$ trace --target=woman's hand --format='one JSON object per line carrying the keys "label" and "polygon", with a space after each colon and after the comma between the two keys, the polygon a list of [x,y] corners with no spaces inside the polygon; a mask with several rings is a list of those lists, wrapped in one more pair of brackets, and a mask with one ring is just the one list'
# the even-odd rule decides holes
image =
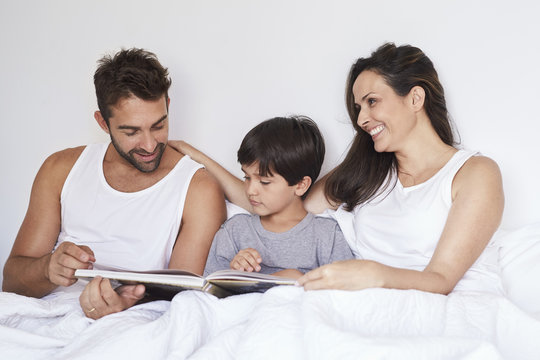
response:
{"label": "woman's hand", "polygon": [[168,143],[172,148],[181,153],[187,155],[195,161],[200,162],[201,162],[200,151],[184,141],[180,140],[169,140]]}
{"label": "woman's hand", "polygon": [[273,273],[272,275],[276,276],[285,277],[283,278],[297,279],[304,275],[303,273],[296,269],[286,269]]}
{"label": "woman's hand", "polygon": [[353,290],[358,290],[368,288],[383,287],[384,283],[382,280],[385,266],[374,261],[362,260],[345,260],[322,266],[307,273],[298,280],[298,284],[306,290],[330,289]]}
{"label": "woman's hand", "polygon": [[258,272],[261,268],[259,264],[263,261],[259,253],[255,249],[249,248],[245,248],[247,249],[240,250],[230,263],[230,268],[234,270],[238,270],[251,272],[255,271]]}

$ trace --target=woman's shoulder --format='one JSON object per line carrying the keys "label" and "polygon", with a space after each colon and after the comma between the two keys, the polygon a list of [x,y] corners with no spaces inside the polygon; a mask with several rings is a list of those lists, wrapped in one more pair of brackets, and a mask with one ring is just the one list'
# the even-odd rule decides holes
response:
{"label": "woman's shoulder", "polygon": [[483,176],[496,175],[500,175],[500,170],[498,164],[492,159],[486,156],[480,155],[471,156],[463,165],[456,175],[466,179],[470,177]]}
{"label": "woman's shoulder", "polygon": [[490,187],[497,187],[501,186],[502,180],[501,172],[497,163],[492,159],[486,156],[480,155],[471,156],[463,165],[456,174],[453,181],[452,192],[453,197],[463,189],[472,189]]}

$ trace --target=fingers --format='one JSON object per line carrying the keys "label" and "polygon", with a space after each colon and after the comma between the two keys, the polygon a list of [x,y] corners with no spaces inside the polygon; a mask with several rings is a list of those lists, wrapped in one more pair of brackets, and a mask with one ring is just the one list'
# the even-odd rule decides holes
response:
{"label": "fingers", "polygon": [[168,145],[169,145],[174,149],[179,152],[189,156],[191,157],[191,155],[192,151],[189,151],[193,148],[189,144],[181,140],[168,140]]}
{"label": "fingers", "polygon": [[145,294],[145,286],[141,284],[136,285],[129,285],[121,286],[117,289],[115,291],[119,294],[127,308],[133,306],[135,303],[143,298]]}
{"label": "fingers", "polygon": [[[297,280],[298,285],[306,287],[306,285],[314,282],[321,279],[323,274],[323,270],[321,269],[325,266],[314,269],[308,272],[302,276]],[[308,286],[312,286],[312,283],[311,285]]]}
{"label": "fingers", "polygon": [[84,269],[88,268],[92,268],[92,263],[95,259],[93,252],[88,246],[79,246],[73,243],[67,241],[60,244],[58,247],[49,257],[45,275],[52,283],[62,286],[69,286],[78,280],[74,276],[75,270],[80,268]]}
{"label": "fingers", "polygon": [[[113,289],[108,279],[104,279],[100,277],[97,277],[88,283],[79,298],[81,307],[86,316],[93,319],[98,319],[106,315],[121,311],[137,302],[139,298],[126,301]],[[132,287],[136,287],[134,284]]]}
{"label": "fingers", "polygon": [[178,140],[168,140],[167,144],[177,151],[183,153],[181,147],[182,141]]}
{"label": "fingers", "polygon": [[256,250],[251,248],[247,248],[240,251],[233,259],[230,264],[231,268],[237,270],[241,270],[250,272],[255,271],[259,272],[261,268],[259,264],[263,261],[260,255]]}
{"label": "fingers", "polygon": [[79,248],[83,250],[86,254],[90,255],[90,262],[95,262],[95,255],[93,251],[88,246],[84,245],[80,245]]}
{"label": "fingers", "polygon": [[86,316],[90,318],[95,319],[102,317],[98,313],[98,311],[94,303],[97,305],[101,302],[95,299],[95,295],[92,295],[99,289],[99,285],[102,279],[101,277],[96,277],[91,281],[87,284],[85,288],[79,297],[79,301],[82,309]]}

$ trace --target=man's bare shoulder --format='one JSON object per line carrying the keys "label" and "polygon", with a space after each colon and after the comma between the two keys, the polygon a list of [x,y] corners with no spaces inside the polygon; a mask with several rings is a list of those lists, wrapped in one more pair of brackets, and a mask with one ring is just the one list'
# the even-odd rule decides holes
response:
{"label": "man's bare shoulder", "polygon": [[190,188],[193,188],[202,191],[216,190],[222,192],[220,184],[214,176],[204,168],[200,168],[202,169],[197,170],[192,179],[190,184]]}
{"label": "man's bare shoulder", "polygon": [[71,170],[73,166],[85,148],[85,146],[81,146],[73,148],[68,148],[54,153],[49,156],[44,162],[39,172],[43,177],[43,175],[54,178],[63,182]]}
{"label": "man's bare shoulder", "polygon": [[218,227],[226,218],[225,198],[224,193],[220,185],[213,175],[209,173],[206,169],[203,168],[196,171],[190,183],[186,199],[184,215],[183,219],[199,219],[202,214],[209,220],[215,221]]}
{"label": "man's bare shoulder", "polygon": [[219,183],[214,176],[205,169],[201,168],[194,174],[190,183],[186,203],[193,205],[197,203],[197,206],[207,206],[212,207],[222,203],[224,204],[224,193]]}

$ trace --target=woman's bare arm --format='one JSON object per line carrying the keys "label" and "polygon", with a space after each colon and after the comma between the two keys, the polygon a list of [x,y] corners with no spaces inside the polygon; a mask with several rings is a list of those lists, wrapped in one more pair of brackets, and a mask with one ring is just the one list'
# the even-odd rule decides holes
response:
{"label": "woman's bare arm", "polygon": [[252,210],[248,199],[245,194],[243,181],[235,176],[214,160],[191,145],[183,141],[175,140],[171,140],[167,143],[178,151],[191,157],[195,161],[205,166],[205,167],[218,181],[223,189],[227,200],[249,211]]}
{"label": "woman's bare arm", "polygon": [[431,261],[423,271],[408,270],[390,267],[376,262],[365,260],[349,260],[326,265],[310,272],[299,279],[299,284],[308,289],[360,289],[374,287],[380,287],[402,289],[413,289],[444,294],[450,293],[465,273],[479,257],[500,224],[504,206],[504,198],[501,174],[497,164],[487,157],[474,157],[467,161],[454,178],[452,189],[453,202],[442,234]]}

